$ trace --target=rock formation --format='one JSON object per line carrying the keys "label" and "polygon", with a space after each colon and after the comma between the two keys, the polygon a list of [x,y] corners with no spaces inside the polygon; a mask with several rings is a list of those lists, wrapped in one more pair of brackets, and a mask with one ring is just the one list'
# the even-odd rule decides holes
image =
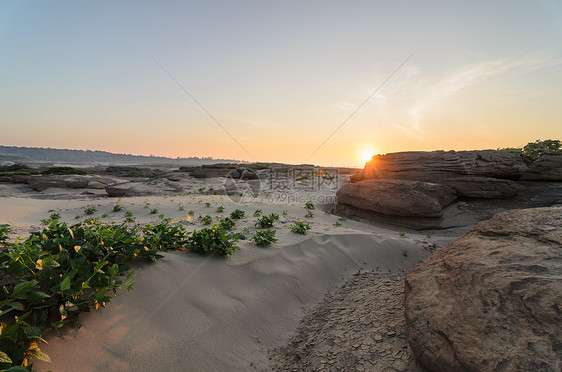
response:
{"label": "rock formation", "polygon": [[449,204],[457,198],[454,190],[447,186],[424,182],[404,180],[367,180],[356,183],[346,184],[337,191],[338,207],[341,211],[350,206],[385,215],[409,217],[440,217],[444,206]]}
{"label": "rock formation", "polygon": [[421,363],[431,371],[533,371],[554,372],[562,369],[562,207],[511,210],[496,215],[491,219],[480,223],[463,236],[435,253],[406,276],[405,312],[409,344]]}

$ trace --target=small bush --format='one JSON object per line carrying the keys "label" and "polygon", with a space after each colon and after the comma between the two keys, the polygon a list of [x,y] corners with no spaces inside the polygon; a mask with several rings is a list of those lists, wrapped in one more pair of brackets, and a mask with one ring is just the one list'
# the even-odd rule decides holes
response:
{"label": "small bush", "polygon": [[264,246],[269,245],[279,240],[275,238],[276,230],[266,229],[268,230],[257,231],[254,233],[251,239],[253,241],[259,246]]}
{"label": "small bush", "polygon": [[194,216],[195,214],[194,210],[189,210],[187,214],[190,216]]}
{"label": "small bush", "polygon": [[205,205],[205,207],[208,207],[206,208],[210,207],[210,202],[206,202]]}
{"label": "small bush", "polygon": [[237,209],[236,209],[230,214],[230,218],[233,219],[240,219],[244,218],[245,214],[245,211]]}
{"label": "small bush", "polygon": [[186,247],[193,252],[202,254],[209,253],[215,253],[224,256],[231,255],[234,251],[239,249],[235,244],[237,240],[234,234],[227,233],[227,231],[215,225],[210,228],[205,228],[199,231],[195,230],[186,242]]}
{"label": "small bush", "polygon": [[266,228],[273,227],[274,220],[275,221],[279,219],[279,215],[274,213],[271,214],[266,216],[263,216],[260,218],[255,222],[255,226],[261,228]]}
{"label": "small bush", "polygon": [[95,207],[96,206],[90,206],[92,207],[87,207],[84,211],[85,214],[89,215],[93,214],[97,211]]}
{"label": "small bush", "polygon": [[134,215],[132,211],[127,211],[125,214],[126,217],[133,217]]}
{"label": "small bush", "polygon": [[217,213],[222,213],[224,211],[224,207],[223,206],[219,206],[216,210]]}
{"label": "small bush", "polygon": [[212,222],[212,217],[209,215],[207,215],[201,218],[201,223],[204,225],[210,225]]}
{"label": "small bush", "polygon": [[5,246],[8,239],[8,235],[11,233],[11,229],[10,225],[6,224],[0,224],[0,246]]}
{"label": "small bush", "polygon": [[158,209],[156,208],[154,208],[150,210],[150,214],[156,214],[158,213]]}
{"label": "small bush", "polygon": [[113,207],[113,212],[117,212],[122,210],[122,205],[121,207],[120,203],[116,203]]}
{"label": "small bush", "polygon": [[227,217],[219,220],[219,227],[225,230],[232,230],[235,225],[235,222],[231,219]]}
{"label": "small bush", "polygon": [[302,221],[296,221],[295,223],[290,226],[291,231],[296,234],[305,235],[307,230],[311,229],[309,223],[306,223]]}
{"label": "small bush", "polygon": [[314,204],[310,201],[309,201],[305,203],[305,208],[310,210],[314,210],[315,208]]}
{"label": "small bush", "polygon": [[256,217],[258,217],[262,215],[262,210],[258,209],[254,212],[253,216]]}
{"label": "small bush", "polygon": [[82,169],[66,166],[60,166],[56,167],[50,167],[43,171],[44,174],[63,175],[84,175],[88,174],[88,172]]}
{"label": "small bush", "polygon": [[185,210],[185,207],[183,205],[179,204],[178,206],[178,210],[181,211]]}
{"label": "small bush", "polygon": [[314,215],[310,209],[307,213],[306,215],[305,213],[305,217],[310,218],[314,217]]}

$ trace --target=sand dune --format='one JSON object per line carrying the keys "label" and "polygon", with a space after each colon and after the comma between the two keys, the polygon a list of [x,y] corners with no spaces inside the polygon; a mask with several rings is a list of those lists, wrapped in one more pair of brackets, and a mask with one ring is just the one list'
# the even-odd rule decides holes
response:
{"label": "sand dune", "polygon": [[[165,258],[156,263],[140,265],[133,290],[112,300],[108,307],[84,316],[82,329],[70,330],[63,338],[51,337],[43,350],[51,356],[53,363],[38,363],[38,370],[74,371],[117,370],[123,371],[144,370],[178,370],[188,368],[194,371],[267,369],[267,350],[282,344],[296,327],[305,309],[320,300],[325,293],[336,286],[347,275],[360,269],[398,272],[411,269],[413,263],[428,255],[427,251],[419,245],[407,241],[358,233],[337,235],[320,234],[308,237],[297,244],[254,249],[260,253],[252,258],[236,255],[227,260],[217,257],[206,257],[178,252],[164,254]],[[408,250],[407,259],[401,252]]]}

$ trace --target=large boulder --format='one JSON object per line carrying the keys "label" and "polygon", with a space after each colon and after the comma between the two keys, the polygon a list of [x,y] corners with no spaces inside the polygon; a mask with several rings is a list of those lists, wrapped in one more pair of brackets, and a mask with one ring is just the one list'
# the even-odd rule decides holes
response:
{"label": "large boulder", "polygon": [[173,194],[180,193],[185,191],[178,183],[169,181],[165,179],[154,179],[147,182],[138,182],[132,181],[119,183],[105,186],[105,190],[108,195],[112,197],[139,196],[159,195],[166,194]]}
{"label": "large boulder", "polygon": [[459,197],[482,198],[508,198],[518,194],[520,189],[515,183],[509,180],[517,179],[528,170],[519,154],[493,150],[480,150],[478,151],[442,151],[424,152],[420,151],[393,153],[375,156],[366,164],[362,173],[351,177],[352,182],[367,179],[398,179],[413,180],[443,184],[455,189]]}
{"label": "large boulder", "polygon": [[435,253],[406,276],[405,312],[409,344],[419,361],[431,371],[529,371],[554,372],[562,370],[562,207],[550,207],[503,212],[477,225],[460,238]]}
{"label": "large boulder", "polygon": [[40,176],[31,176],[28,181],[29,186],[36,191],[43,191],[50,188],[65,188],[78,189],[82,188],[97,189],[102,189],[109,184],[113,184],[119,182],[115,178],[91,175],[42,175]]}
{"label": "large boulder", "polygon": [[[449,204],[456,199],[456,192],[447,186],[424,182],[404,180],[366,180],[361,182],[346,184],[339,189],[336,194],[338,205],[338,211],[345,213],[347,206],[349,206],[383,215],[410,217],[440,217],[444,206]],[[349,212],[354,209],[347,209]]]}
{"label": "large boulder", "polygon": [[504,179],[500,179],[488,177],[470,176],[459,176],[461,177],[450,178],[446,178],[436,181],[437,183],[448,186],[455,190],[459,198],[460,197],[490,199],[504,199],[509,198],[518,194],[522,188],[513,181]]}
{"label": "large boulder", "polygon": [[562,181],[562,155],[543,155],[535,161],[521,179],[525,180],[548,181]]}

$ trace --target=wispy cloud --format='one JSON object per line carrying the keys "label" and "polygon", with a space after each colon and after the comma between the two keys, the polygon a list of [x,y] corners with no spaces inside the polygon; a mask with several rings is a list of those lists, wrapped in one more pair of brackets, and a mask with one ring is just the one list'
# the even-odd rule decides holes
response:
{"label": "wispy cloud", "polygon": [[[547,68],[562,66],[562,59],[549,53],[537,52],[518,59],[498,59],[481,61],[476,63],[468,63],[459,67],[449,69],[438,75],[424,75],[423,68],[412,64],[408,65],[396,80],[389,84],[371,100],[365,108],[366,113],[376,122],[392,125],[417,141],[422,141],[425,133],[424,128],[428,118],[436,111],[445,109],[455,95],[476,87],[482,87],[489,82],[505,79],[515,79],[520,75]],[[365,85],[356,87],[351,99],[337,103],[336,107],[344,111],[349,111],[373,88]]]}

